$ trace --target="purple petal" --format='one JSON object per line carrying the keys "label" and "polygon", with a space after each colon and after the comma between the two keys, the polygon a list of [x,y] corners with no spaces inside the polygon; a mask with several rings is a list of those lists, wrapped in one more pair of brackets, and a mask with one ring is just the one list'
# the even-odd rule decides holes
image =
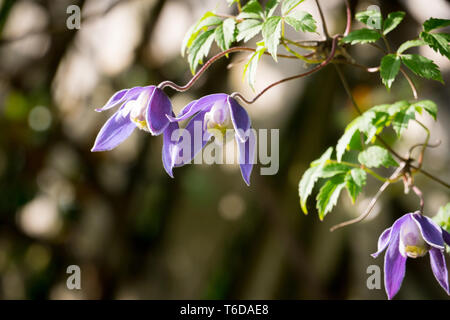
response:
{"label": "purple petal", "polygon": [[147,112],[146,117],[148,127],[152,135],[159,135],[166,129],[169,124],[169,120],[166,115],[172,115],[172,105],[170,100],[164,92],[160,89],[155,87],[151,87],[152,91],[148,104]]}
{"label": "purple petal", "polygon": [[122,106],[113,116],[108,119],[99,132],[95,141],[94,146],[90,151],[94,152],[111,150],[116,147],[131,135],[136,126],[130,119],[129,114],[124,116],[121,112],[123,108]]}
{"label": "purple petal", "polygon": [[189,118],[194,115],[198,112],[203,111],[207,108],[209,109],[217,102],[221,102],[225,103],[228,95],[224,94],[211,94],[213,95],[208,95],[197,100],[193,101],[183,108],[179,116],[175,118],[169,115],[168,118],[172,121],[181,121]]}
{"label": "purple petal", "polygon": [[399,249],[399,231],[401,223],[396,226],[395,223],[391,232],[391,238],[389,242],[389,246],[387,250],[385,255],[384,274],[384,279],[386,292],[388,296],[388,299],[392,299],[396,295],[400,288],[405,274],[405,270],[406,258],[401,255]]}
{"label": "purple petal", "polygon": [[443,239],[448,246],[450,246],[450,233],[449,233],[445,230],[441,228]]}
{"label": "purple petal", "polygon": [[388,244],[392,235],[392,230],[394,230],[398,233],[400,230],[402,224],[405,220],[410,218],[410,214],[406,214],[395,221],[391,228],[384,230],[378,240],[377,252],[372,254],[372,257],[376,258],[386,247]]}
{"label": "purple petal", "polygon": [[179,140],[172,136],[176,130],[179,129],[179,124],[175,122],[169,124],[167,128],[163,134],[163,142],[162,157],[163,165],[165,169],[169,176],[173,178],[173,170],[175,158],[175,153],[174,155],[176,144]]}
{"label": "purple petal", "polygon": [[449,294],[450,294],[449,290],[448,275],[445,259],[443,251],[440,250],[435,248],[431,248],[429,251],[430,257],[431,267],[434,275],[436,279],[444,290]]}
{"label": "purple petal", "polygon": [[241,141],[244,142],[248,139],[248,131],[250,127],[250,119],[246,110],[234,99],[228,96],[228,104],[230,108],[230,113],[232,121],[236,134]]}
{"label": "purple petal", "polygon": [[372,254],[370,255],[374,258],[377,258],[379,254],[385,250],[389,242],[391,234],[392,227],[390,228],[385,229],[381,235],[378,240],[377,251],[377,252]]}
{"label": "purple petal", "polygon": [[168,118],[170,122],[175,122],[179,121],[184,120],[183,115],[185,115],[191,109],[193,105],[197,103],[198,100],[193,100],[195,101],[192,101],[182,109],[179,115],[179,118],[178,118],[173,114],[171,115],[167,115],[167,119]]}
{"label": "purple petal", "polygon": [[431,219],[418,213],[413,213],[412,217],[417,224],[424,239],[430,246],[443,250],[444,248],[444,243],[441,228],[434,223]]}
{"label": "purple petal", "polygon": [[242,176],[246,184],[250,187],[250,177],[254,163],[255,155],[256,136],[253,130],[250,130],[247,141],[243,142],[242,143],[236,134],[236,141],[238,145],[238,150],[239,154],[238,157]]}
{"label": "purple petal", "polygon": [[122,103],[135,98],[141,93],[144,88],[140,87],[133,87],[135,88],[121,90],[115,93],[110,99],[103,107],[95,109],[95,111],[100,112],[107,110],[116,106]]}
{"label": "purple petal", "polygon": [[[207,143],[211,137],[211,136],[205,128],[204,124],[204,120],[205,114],[210,110],[205,110],[200,112],[191,119],[187,125],[182,133],[182,137],[179,142],[180,147],[187,143],[191,144],[189,150],[184,149],[183,152],[191,152],[187,155],[183,154],[181,157],[179,154],[180,149],[178,149],[177,156],[175,163],[175,167],[179,167],[191,162]],[[185,139],[190,139],[187,141],[183,140]]]}

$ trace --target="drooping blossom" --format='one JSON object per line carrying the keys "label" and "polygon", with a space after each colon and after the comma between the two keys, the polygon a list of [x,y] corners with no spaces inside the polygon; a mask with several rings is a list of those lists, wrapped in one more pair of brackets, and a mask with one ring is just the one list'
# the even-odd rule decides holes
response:
{"label": "drooping blossom", "polygon": [[119,106],[118,110],[109,118],[103,126],[98,134],[93,147],[90,151],[95,152],[112,150],[120,144],[131,135],[136,128],[149,132],[153,135],[159,135],[164,133],[163,156],[163,164],[165,169],[170,176],[173,176],[172,171],[173,165],[170,161],[174,158],[170,155],[171,149],[170,136],[174,130],[178,129],[178,123],[172,123],[168,120],[167,115],[174,115],[172,111],[172,105],[166,94],[160,89],[154,86],[149,86],[145,87],[135,87],[130,89],[126,89],[116,92],[102,108],[95,109],[98,113]]}
{"label": "drooping blossom", "polygon": [[400,288],[405,274],[406,258],[415,258],[422,257],[428,253],[430,257],[431,267],[433,273],[436,279],[443,289],[449,294],[448,273],[444,256],[445,248],[445,243],[450,246],[450,234],[440,227],[429,218],[422,215],[418,211],[414,213],[408,213],[396,220],[392,226],[384,231],[379,238],[377,252],[371,255],[375,258],[383,251],[387,248],[385,256],[384,275],[385,288],[389,299],[391,299],[396,295]]}
{"label": "drooping blossom", "polygon": [[[247,112],[235,99],[226,94],[212,94],[193,101],[183,108],[178,117],[168,116],[171,122],[178,122],[183,120],[190,119],[185,128],[191,138],[190,156],[182,158],[181,163],[174,159],[175,166],[180,166],[190,162],[202,149],[214,135],[216,141],[222,142],[227,131],[233,130],[238,147],[238,163],[239,161],[242,176],[247,185],[250,185],[250,177],[253,166],[255,146],[255,136],[251,127],[251,122]],[[198,136],[196,129],[196,125],[200,124],[201,143],[195,143]]]}

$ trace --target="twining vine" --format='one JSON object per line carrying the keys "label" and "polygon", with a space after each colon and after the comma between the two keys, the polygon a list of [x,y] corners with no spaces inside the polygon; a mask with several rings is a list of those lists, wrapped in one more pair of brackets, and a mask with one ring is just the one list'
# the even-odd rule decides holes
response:
{"label": "twining vine", "polygon": [[[427,57],[409,52],[414,47],[427,46],[450,60],[450,34],[442,30],[450,25],[450,20],[434,18],[426,19],[417,38],[405,41],[396,49],[391,44],[388,37],[403,21],[406,13],[399,11],[383,16],[379,10],[370,10],[356,13],[355,17],[364,27],[352,31],[353,17],[348,0],[344,1],[346,9],[346,24],[344,32],[331,35],[318,0],[315,1],[323,28],[321,40],[295,40],[287,36],[286,29],[291,28],[298,33],[318,33],[316,21],[312,14],[301,10],[302,0],[267,0],[264,7],[259,1],[226,0],[234,9],[235,15],[208,11],[188,30],[182,44],[181,55],[186,55],[193,77],[186,85],[179,85],[168,80],[159,84],[122,90],[113,95],[106,105],[96,111],[102,111],[119,106],[119,108],[100,130],[92,151],[104,151],[114,149],[137,128],[155,135],[163,135],[163,165],[168,174],[173,177],[173,169],[188,164],[213,136],[217,137],[227,129],[233,129],[239,149],[240,167],[244,181],[249,185],[253,164],[245,154],[245,150],[252,158],[251,119],[240,103],[252,104],[273,87],[313,74],[330,65],[334,66],[344,89],[358,114],[348,125],[335,147],[329,147],[304,173],[299,184],[300,207],[307,214],[309,199],[319,181],[323,182],[317,193],[316,208],[321,221],[335,207],[342,190],[346,189],[353,204],[366,185],[369,176],[377,180],[382,184],[360,217],[332,226],[331,231],[359,222],[367,217],[384,191],[393,184],[403,183],[405,193],[413,192],[418,198],[418,208],[416,212],[403,215],[381,234],[375,258],[385,249],[385,287],[389,299],[393,298],[401,287],[407,258],[416,258],[429,254],[433,273],[444,290],[449,293],[448,274],[444,254],[446,245],[450,247],[450,203],[444,205],[432,219],[424,215],[424,196],[414,177],[419,173],[448,189],[450,184],[423,169],[427,148],[438,147],[440,143],[430,143],[430,129],[417,118],[417,114],[427,114],[436,120],[438,115],[437,105],[432,100],[420,100],[418,92],[410,73],[421,78],[443,82],[439,67]],[[163,90],[169,88],[181,92],[189,90],[214,62],[236,52],[250,52],[243,71],[243,77],[254,92],[258,63],[263,55],[270,55],[276,63],[280,59],[293,59],[312,66],[308,71],[275,81],[249,99],[239,92],[228,94],[212,94],[191,102],[177,115],[173,114],[171,101]],[[358,105],[342,70],[346,65],[373,74],[379,73],[381,81],[389,91],[400,74],[405,78],[411,90],[412,98],[375,106],[363,112]],[[411,122],[416,122],[423,130],[425,138],[411,146],[403,156],[382,138],[382,131],[392,127],[397,139],[401,137]],[[184,130],[193,133],[196,121],[201,123],[201,133],[206,139],[201,145],[195,147],[184,159],[180,155],[180,138],[173,138],[183,120],[189,120]],[[368,67],[355,60],[349,53],[350,47],[367,44],[380,53],[380,66]],[[221,51],[204,63],[214,42]],[[392,172],[387,177],[376,171],[379,167],[391,168]],[[259,36],[255,48],[241,45]],[[278,53],[281,46],[288,54]],[[417,148],[420,152],[416,158],[413,153]]]}

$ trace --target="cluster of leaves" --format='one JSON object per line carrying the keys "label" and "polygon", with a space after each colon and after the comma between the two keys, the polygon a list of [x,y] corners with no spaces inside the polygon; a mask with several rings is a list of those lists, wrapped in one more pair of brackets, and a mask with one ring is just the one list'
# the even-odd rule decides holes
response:
{"label": "cluster of leaves", "polygon": [[[307,214],[307,201],[312,192],[315,185],[319,179],[328,179],[320,189],[316,199],[319,217],[322,221],[326,215],[336,204],[342,189],[346,188],[353,204],[366,182],[366,174],[378,175],[369,168],[390,167],[398,167],[399,165],[386,148],[375,144],[377,135],[381,133],[386,127],[392,127],[399,137],[408,126],[410,121],[415,119],[417,113],[421,114],[425,111],[435,119],[437,115],[437,105],[428,99],[411,103],[407,101],[401,101],[391,104],[378,105],[368,110],[354,120],[347,126],[343,135],[339,140],[336,147],[336,160],[332,160],[333,148],[331,147],[317,160],[312,162],[309,169],[305,172],[299,184],[300,203],[303,211]],[[349,150],[354,150],[358,152],[358,163],[342,162],[343,154]]]}
{"label": "cluster of leaves", "polygon": [[[442,76],[438,66],[431,60],[423,56],[416,54],[405,54],[404,52],[411,48],[424,45],[428,46],[437,52],[449,58],[450,58],[450,48],[449,44],[450,38],[450,34],[446,33],[438,33],[430,32],[436,29],[442,28],[450,25],[450,20],[431,18],[424,22],[422,31],[419,39],[411,40],[407,41],[401,45],[395,53],[388,53],[382,58],[380,68],[380,75],[383,83],[389,90],[400,70],[402,64],[412,71],[415,75],[425,78],[443,82]],[[405,13],[400,11],[390,13],[384,21],[380,12],[375,10],[368,11],[360,12],[356,14],[356,19],[365,24],[371,26],[373,21],[377,21],[380,29],[363,28],[352,32],[341,40],[344,43],[356,44],[361,43],[373,43],[383,38],[386,40],[386,35],[397,27],[404,19]]]}
{"label": "cluster of leaves", "polygon": [[[244,76],[252,88],[254,87],[257,65],[261,57],[266,51],[270,53],[276,62],[278,47],[282,38],[285,23],[293,27],[296,31],[311,32],[316,32],[316,23],[311,14],[303,11],[293,10],[305,0],[269,0],[263,9],[258,0],[250,0],[247,4],[240,9],[240,13],[235,17],[224,18],[212,12],[208,12],[200,18],[200,20],[189,29],[183,41],[182,50],[183,55],[187,50],[191,72],[194,73],[199,64],[202,64],[203,60],[208,54],[214,40],[220,49],[224,51],[230,48],[233,43],[242,41],[246,42],[252,39],[260,33],[262,34],[262,40],[258,42],[256,52],[250,56],[244,68]],[[281,3],[281,16],[274,15],[275,11]],[[227,0],[229,4],[240,3],[238,0]]]}

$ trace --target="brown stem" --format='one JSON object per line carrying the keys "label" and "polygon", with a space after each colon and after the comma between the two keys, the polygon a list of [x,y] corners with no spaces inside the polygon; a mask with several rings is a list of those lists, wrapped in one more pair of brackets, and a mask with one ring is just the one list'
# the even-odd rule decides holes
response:
{"label": "brown stem", "polygon": [[[233,47],[229,49],[219,53],[208,60],[186,85],[180,86],[169,80],[161,82],[158,86],[158,88],[163,89],[166,87],[169,87],[177,91],[182,92],[189,90],[206,70],[215,62],[219,59],[228,54],[234,52],[240,52],[245,51],[254,52],[257,50],[252,48],[246,47]],[[284,58],[297,59],[295,56],[285,55],[279,54],[278,57]]]}
{"label": "brown stem", "polygon": [[422,191],[416,186],[414,185],[413,184],[412,189],[416,194],[419,197],[420,201],[420,211],[423,215],[424,203],[424,199]]}
{"label": "brown stem", "polygon": [[330,232],[332,232],[343,227],[357,223],[358,223],[364,220],[370,213],[374,207],[377,202],[379,198],[386,189],[391,183],[390,180],[392,180],[396,179],[403,169],[405,167],[403,166],[397,169],[391,176],[380,188],[372,199],[365,211],[365,212],[358,217],[342,223],[336,225],[331,228],[330,227]]}
{"label": "brown stem", "polygon": [[346,28],[344,32],[344,36],[347,36],[349,33],[351,29],[352,23],[352,17],[351,10],[349,2],[349,0],[345,0],[346,9],[346,13],[347,19]]}
{"label": "brown stem", "polygon": [[410,163],[410,167],[417,170],[419,172],[423,174],[432,180],[439,183],[448,188],[450,188],[450,184],[440,179],[421,168],[415,166],[411,164]]}
{"label": "brown stem", "polygon": [[323,28],[323,31],[326,37],[326,39],[331,39],[330,35],[328,31],[327,24],[325,19],[324,14],[318,0],[315,0],[320,16]]}
{"label": "brown stem", "polygon": [[418,98],[418,95],[417,90],[412,80],[403,68],[400,68],[400,70],[401,72],[408,82],[409,85],[411,89],[415,100],[419,99]]}
{"label": "brown stem", "polygon": [[282,83],[289,81],[307,76],[318,71],[330,63],[334,56],[336,52],[337,42],[339,36],[334,36],[333,39],[331,52],[327,59],[317,66],[310,70],[304,73],[286,78],[283,79],[271,84],[265,88],[251,100],[246,99],[243,95],[237,92],[232,93],[231,96],[235,98],[238,98],[247,104],[252,104],[260,97],[266,92],[270,89]]}

